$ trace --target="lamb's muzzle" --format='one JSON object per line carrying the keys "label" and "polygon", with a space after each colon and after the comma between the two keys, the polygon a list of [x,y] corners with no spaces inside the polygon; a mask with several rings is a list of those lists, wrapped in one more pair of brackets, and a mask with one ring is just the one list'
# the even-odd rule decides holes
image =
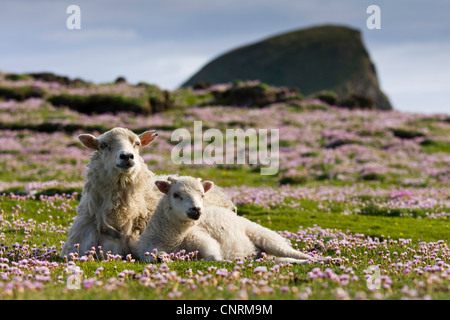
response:
{"label": "lamb's muzzle", "polygon": [[201,208],[199,207],[191,207],[187,212],[187,216],[190,218],[194,220],[198,220],[200,217],[202,213]]}

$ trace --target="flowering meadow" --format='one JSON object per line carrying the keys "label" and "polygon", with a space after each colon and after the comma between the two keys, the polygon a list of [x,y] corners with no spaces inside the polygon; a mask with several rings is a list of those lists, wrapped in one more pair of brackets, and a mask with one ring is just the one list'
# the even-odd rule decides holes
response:
{"label": "flowering meadow", "polygon": [[[450,299],[450,117],[446,115],[424,115],[393,111],[353,110],[343,109],[312,98],[273,104],[264,108],[244,108],[206,105],[209,92],[181,89],[172,92],[177,108],[152,115],[138,115],[125,112],[87,115],[67,108],[54,106],[43,97],[34,97],[21,101],[0,99],[0,299],[330,299]],[[280,233],[297,249],[318,257],[328,257],[326,262],[303,265],[275,264],[266,257],[256,260],[248,259],[225,263],[198,261],[195,252],[175,252],[159,263],[148,264],[127,256],[115,256],[96,248],[64,260],[59,254],[75,215],[90,153],[77,139],[78,134],[86,132],[98,134],[116,126],[128,127],[138,133],[151,129],[158,130],[159,138],[140,154],[154,173],[176,172],[209,179],[222,186],[238,207],[238,213]],[[185,128],[192,132],[195,121],[201,121],[204,129],[280,129],[280,171],[274,176],[260,176],[260,165],[222,164],[175,165],[169,156],[177,142],[171,141],[171,133],[178,128]],[[67,89],[56,84],[27,80],[12,82],[0,75],[0,86],[34,85],[51,94],[73,92],[87,95],[102,92],[113,92],[133,96],[140,96],[139,88],[126,84]]]}

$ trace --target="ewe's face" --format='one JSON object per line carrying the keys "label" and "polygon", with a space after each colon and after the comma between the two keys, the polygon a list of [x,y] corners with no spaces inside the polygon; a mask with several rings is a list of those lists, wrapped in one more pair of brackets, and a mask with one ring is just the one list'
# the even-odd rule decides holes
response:
{"label": "ewe's face", "polygon": [[98,138],[99,152],[102,156],[103,162],[109,164],[110,167],[114,167],[121,172],[131,172],[136,169],[136,170],[140,170],[140,162],[138,161],[139,154],[140,140],[138,136],[130,132],[108,132],[107,134],[103,135]]}
{"label": "ewe's face", "polygon": [[209,181],[206,181],[202,183],[197,179],[189,177],[190,178],[181,178],[171,183],[166,181],[156,181],[157,186],[161,192],[166,193],[169,198],[172,214],[179,220],[186,221],[198,220],[202,214],[203,204],[203,200],[206,192],[212,188],[213,183]]}
{"label": "ewe's face", "polygon": [[102,161],[108,169],[116,170],[121,173],[129,173],[140,169],[139,153],[139,149],[144,146],[149,145],[158,135],[153,131],[148,131],[138,136],[129,130],[121,128],[115,128],[103,134],[97,138],[91,135],[85,134],[79,136],[80,141],[88,147],[92,149],[97,150],[101,157]]}

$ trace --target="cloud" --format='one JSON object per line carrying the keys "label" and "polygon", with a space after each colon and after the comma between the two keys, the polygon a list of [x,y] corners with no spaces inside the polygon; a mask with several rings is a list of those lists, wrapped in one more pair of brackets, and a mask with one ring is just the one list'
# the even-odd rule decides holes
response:
{"label": "cloud", "polygon": [[448,93],[448,85],[450,82],[450,70],[448,67],[450,59],[450,42],[446,43],[436,42],[409,42],[409,43],[385,45],[372,48],[372,57],[375,62],[382,87],[391,99],[395,107],[404,111],[427,112],[435,112],[450,113],[450,96]]}
{"label": "cloud", "polygon": [[0,11],[0,42],[2,46],[0,53],[0,69],[14,72],[49,71],[98,82],[112,81],[119,75],[123,75],[131,82],[144,81],[151,82],[166,88],[174,88],[183,82],[207,62],[231,49],[284,32],[320,24],[342,24],[361,29],[365,43],[376,65],[382,87],[397,108],[403,110],[411,108],[441,110],[450,106],[444,87],[449,82],[448,66],[450,47],[450,6],[448,2],[437,0],[426,1],[412,0],[405,3],[387,0],[376,0],[382,11],[382,30],[370,31],[365,27],[367,17],[366,8],[374,2],[370,0],[317,1],[309,0],[214,0],[127,1],[111,0],[77,0],[76,4],[81,7],[81,30],[67,30],[66,25],[66,8],[74,2],[67,0],[56,1],[48,0],[2,0]]}
{"label": "cloud", "polygon": [[72,30],[61,28],[59,30],[43,34],[41,37],[42,40],[67,43],[77,44],[92,42],[99,42],[122,41],[137,40],[139,37],[136,31],[132,29],[125,29],[113,27],[106,27],[102,28],[82,28],[79,30]]}

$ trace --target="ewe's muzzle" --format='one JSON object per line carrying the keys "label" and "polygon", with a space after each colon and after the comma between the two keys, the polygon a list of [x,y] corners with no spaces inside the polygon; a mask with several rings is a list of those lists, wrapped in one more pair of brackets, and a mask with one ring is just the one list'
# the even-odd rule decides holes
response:
{"label": "ewe's muzzle", "polygon": [[116,163],[116,167],[124,171],[127,171],[132,168],[135,164],[134,158],[134,154],[132,153],[122,153],[119,155],[119,159],[117,159]]}

